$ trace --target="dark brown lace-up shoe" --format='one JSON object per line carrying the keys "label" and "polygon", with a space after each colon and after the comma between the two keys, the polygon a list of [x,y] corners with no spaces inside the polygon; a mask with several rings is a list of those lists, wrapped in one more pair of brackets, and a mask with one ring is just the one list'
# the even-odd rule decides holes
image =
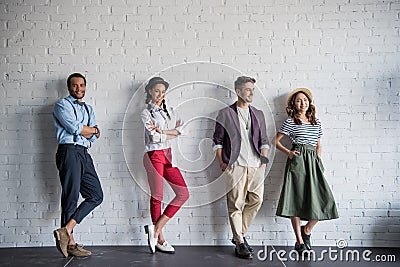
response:
{"label": "dark brown lace-up shoe", "polygon": [[[254,249],[249,245],[245,237],[243,237],[243,240],[245,245],[249,251],[249,252],[253,254],[254,253]],[[232,241],[231,239],[232,244],[236,245],[236,243],[234,239],[232,237]]]}
{"label": "dark brown lace-up shoe", "polygon": [[251,259],[253,258],[252,255],[244,243],[240,243],[242,244],[237,244],[235,250],[235,255],[240,258],[247,259]]}

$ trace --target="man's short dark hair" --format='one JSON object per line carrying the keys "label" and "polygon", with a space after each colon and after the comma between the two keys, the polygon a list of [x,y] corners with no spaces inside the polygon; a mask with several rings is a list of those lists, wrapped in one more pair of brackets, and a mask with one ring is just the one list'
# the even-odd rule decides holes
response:
{"label": "man's short dark hair", "polygon": [[236,89],[242,89],[245,84],[249,82],[253,83],[253,85],[256,81],[255,79],[247,76],[241,76],[239,77],[238,77],[234,83],[235,90]]}
{"label": "man's short dark hair", "polygon": [[74,73],[70,75],[67,80],[67,88],[69,89],[71,85],[71,79],[75,77],[79,78],[83,78],[85,86],[86,86],[86,79],[82,74],[78,73]]}

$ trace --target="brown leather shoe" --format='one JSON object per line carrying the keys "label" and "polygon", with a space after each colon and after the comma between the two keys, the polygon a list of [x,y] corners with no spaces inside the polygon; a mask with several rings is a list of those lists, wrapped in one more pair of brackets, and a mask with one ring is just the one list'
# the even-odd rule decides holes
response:
{"label": "brown leather shoe", "polygon": [[83,247],[77,244],[73,245],[68,245],[67,249],[70,256],[81,257],[85,257],[91,255],[91,252],[87,250],[83,249]]}
{"label": "brown leather shoe", "polygon": [[70,240],[70,238],[66,228],[64,227],[58,229],[53,232],[55,238],[56,244],[57,249],[62,253],[64,257],[68,257],[67,247]]}

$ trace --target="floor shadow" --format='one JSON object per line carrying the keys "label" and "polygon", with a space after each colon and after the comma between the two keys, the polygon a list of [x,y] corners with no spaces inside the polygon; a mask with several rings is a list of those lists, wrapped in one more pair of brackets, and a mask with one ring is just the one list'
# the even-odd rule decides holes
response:
{"label": "floor shadow", "polygon": [[[254,234],[250,237],[254,239],[253,243],[258,244],[276,244],[276,237],[279,232],[288,231],[289,221],[287,226],[277,222],[280,218],[275,215],[280,195],[287,156],[278,150],[275,150],[275,155],[270,154],[269,171],[267,174],[264,184],[264,189],[263,204],[256,218],[256,219],[262,228],[261,233],[262,236],[258,236]],[[285,111],[287,95],[286,94],[273,98],[272,107],[275,125],[271,125],[273,122],[267,121],[266,123],[269,128],[275,127],[276,131],[278,131],[284,121],[287,117]],[[272,153],[272,147],[276,145],[274,144],[276,132],[271,136],[269,136],[271,149],[270,150]],[[287,138],[283,138],[282,143],[285,147],[290,147],[290,140]]]}
{"label": "floor shadow", "polygon": [[[34,158],[35,169],[37,169],[35,177],[39,188],[38,196],[40,196],[40,201],[45,207],[42,212],[41,219],[50,221],[54,224],[56,218],[59,223],[60,211],[60,199],[61,191],[60,182],[58,176],[58,172],[55,163],[55,155],[58,145],[55,132],[52,114],[55,102],[59,99],[56,97],[52,98],[54,99],[48,98],[45,104],[33,109],[33,128],[37,137],[36,143],[37,149],[37,153]],[[67,96],[68,93],[65,87],[65,80],[50,80],[45,85],[47,91],[56,90],[58,93],[49,95],[57,95],[59,98]]]}
{"label": "floor shadow", "polygon": [[[266,184],[265,197],[264,199],[272,205],[275,213],[277,203],[279,199],[280,191],[283,179],[284,170],[287,158],[285,154],[278,150],[276,150],[275,156],[271,163],[271,167]],[[274,112],[275,126],[276,131],[278,132],[283,122],[286,120],[287,116],[285,110],[287,98],[287,94],[275,97],[273,101],[273,105],[276,111]],[[285,147],[290,148],[291,144],[289,138],[284,137],[281,142]],[[274,146],[275,136],[271,137],[271,146]]]}

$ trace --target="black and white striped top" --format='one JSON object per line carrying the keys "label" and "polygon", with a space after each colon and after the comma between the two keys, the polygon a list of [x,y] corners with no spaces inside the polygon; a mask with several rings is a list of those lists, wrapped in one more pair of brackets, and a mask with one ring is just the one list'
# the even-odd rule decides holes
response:
{"label": "black and white striped top", "polygon": [[317,124],[313,125],[309,123],[302,122],[302,125],[296,125],[292,119],[288,117],[282,125],[279,132],[284,134],[288,136],[293,144],[305,144],[315,146],[317,146],[317,141],[322,135],[322,130],[320,121],[317,118]]}

